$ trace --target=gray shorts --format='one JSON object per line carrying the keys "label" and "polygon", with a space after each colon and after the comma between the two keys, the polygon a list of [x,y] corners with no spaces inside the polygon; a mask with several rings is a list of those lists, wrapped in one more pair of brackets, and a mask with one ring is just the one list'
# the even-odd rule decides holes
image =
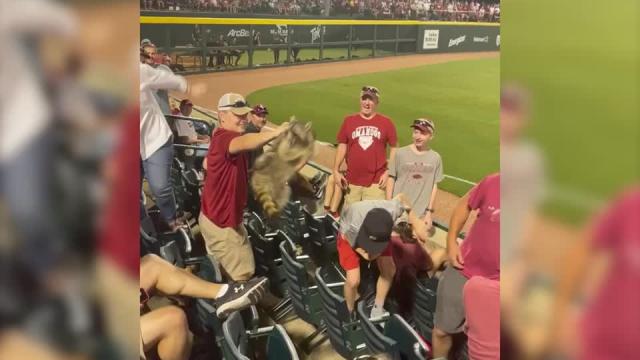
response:
{"label": "gray shorts", "polygon": [[436,299],[436,309],[434,323],[435,327],[449,334],[462,333],[465,320],[465,313],[463,299],[463,286],[467,282],[467,278],[458,270],[451,266],[447,266],[438,285]]}

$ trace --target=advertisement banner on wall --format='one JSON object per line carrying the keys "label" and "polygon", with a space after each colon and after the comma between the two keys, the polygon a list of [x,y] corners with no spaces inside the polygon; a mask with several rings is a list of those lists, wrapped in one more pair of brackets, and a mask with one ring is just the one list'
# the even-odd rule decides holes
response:
{"label": "advertisement banner on wall", "polygon": [[494,51],[499,50],[500,43],[499,32],[499,27],[495,26],[480,26],[476,25],[462,26],[458,26],[437,25],[435,26],[425,26],[423,29],[423,42],[421,48],[422,52],[433,52],[431,53],[448,52],[483,51]]}
{"label": "advertisement banner on wall", "polygon": [[435,30],[431,29],[433,30],[425,30],[424,32],[423,43],[422,49],[424,50],[433,49],[438,49],[439,30]]}

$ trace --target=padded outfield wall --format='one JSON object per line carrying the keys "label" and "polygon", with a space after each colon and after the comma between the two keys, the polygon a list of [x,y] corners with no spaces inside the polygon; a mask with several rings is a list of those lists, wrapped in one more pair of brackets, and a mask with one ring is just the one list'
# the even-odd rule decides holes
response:
{"label": "padded outfield wall", "polygon": [[186,72],[194,73],[303,64],[422,53],[438,53],[484,51],[497,51],[500,47],[499,24],[493,23],[428,22],[418,21],[368,20],[238,18],[211,18],[183,16],[141,16],[140,37],[149,39],[159,47],[159,51],[171,54],[174,63],[183,65]]}

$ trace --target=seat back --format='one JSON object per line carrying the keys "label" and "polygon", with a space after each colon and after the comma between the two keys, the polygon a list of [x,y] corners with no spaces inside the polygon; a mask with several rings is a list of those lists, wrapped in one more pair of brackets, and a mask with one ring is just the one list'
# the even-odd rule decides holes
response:
{"label": "seat back", "polygon": [[336,287],[324,279],[328,279],[328,271],[323,268],[318,268],[315,273],[315,277],[322,304],[323,311],[327,328],[327,333],[332,346],[339,354],[346,358],[352,358],[365,352],[366,346],[361,328],[359,322],[351,322],[350,315],[343,297],[336,292],[342,293],[343,289],[343,283],[336,283]]}
{"label": "seat back", "polygon": [[299,358],[292,340],[281,325],[275,325],[274,328],[269,335],[267,339],[267,360],[298,360]]}
{"label": "seat back", "polygon": [[359,301],[356,307],[357,314],[363,331],[365,340],[367,347],[367,351],[371,354],[375,354],[384,353],[390,356],[391,359],[399,359],[399,355],[397,342],[391,338],[384,335],[381,327],[381,323],[374,323],[369,318],[371,307],[366,305],[366,301]]}
{"label": "seat back", "polygon": [[184,268],[185,264],[178,245],[176,242],[172,240],[163,245],[160,246],[159,251],[159,256],[168,262],[172,264],[177,267]]}
{"label": "seat back", "polygon": [[403,360],[421,360],[430,358],[431,354],[431,348],[409,324],[401,317],[397,314],[393,314],[386,323],[384,329],[384,335],[396,343],[396,348],[400,358]]}
{"label": "seat back", "polygon": [[303,213],[305,220],[306,227],[305,228],[308,234],[307,244],[310,244],[308,252],[312,256],[315,263],[319,266],[325,266],[337,259],[337,249],[336,245],[337,225],[334,228],[334,220],[328,215],[322,218],[317,218],[315,217],[305,209]]}
{"label": "seat back", "polygon": [[140,245],[141,257],[150,253],[158,254],[159,248],[160,244],[158,240],[158,235],[156,231],[155,227],[151,218],[148,215],[143,217],[140,221]]}
{"label": "seat back", "polygon": [[222,327],[222,323],[216,314],[216,309],[212,302],[206,299],[196,298],[194,301],[192,306],[186,311],[189,322],[189,328],[194,334],[199,336],[213,334],[215,335],[216,341],[218,344],[223,337]]}
{"label": "seat back", "polygon": [[436,293],[438,284],[438,280],[435,278],[419,278],[416,282],[416,299],[413,311],[413,317],[418,331],[428,342],[432,342],[432,334],[434,323],[434,318],[436,302]]}
{"label": "seat back", "polygon": [[270,288],[274,295],[281,297],[287,296],[286,277],[279,249],[279,244],[283,241],[290,241],[285,233],[279,230],[274,234],[259,234],[252,223],[248,223],[247,230],[253,251],[256,269],[256,275],[266,276],[269,278]]}
{"label": "seat back", "polygon": [[267,259],[269,248],[266,242],[270,242],[274,239],[266,237],[263,231],[260,227],[259,223],[249,221],[246,225],[248,236],[252,246],[256,268],[256,275],[261,275],[266,276],[269,272],[269,262]]}
{"label": "seat back", "polygon": [[283,231],[294,240],[299,243],[298,240],[304,240],[303,236],[306,232],[305,225],[305,219],[302,205],[300,201],[290,201],[284,206],[281,216],[281,223]]}
{"label": "seat back", "polygon": [[310,280],[304,263],[300,261],[294,256],[292,246],[287,242],[283,241],[280,245],[281,254],[287,280],[287,286],[289,295],[296,315],[305,321],[318,327],[322,325],[324,321],[321,302],[317,287],[313,286]]}
{"label": "seat back", "polygon": [[223,339],[223,350],[224,358],[228,360],[230,359],[239,360],[249,360],[251,357],[251,352],[248,335],[246,333],[245,325],[239,312],[233,312],[222,325]]}

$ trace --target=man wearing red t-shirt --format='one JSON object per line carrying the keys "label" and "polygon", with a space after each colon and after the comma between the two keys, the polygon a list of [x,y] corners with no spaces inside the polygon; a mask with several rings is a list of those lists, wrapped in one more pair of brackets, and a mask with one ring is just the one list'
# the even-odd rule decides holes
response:
{"label": "man wearing red t-shirt", "polygon": [[[452,335],[464,331],[463,326],[465,322],[465,309],[463,301],[463,289],[468,279],[478,276],[491,280],[499,281],[500,277],[500,174],[496,173],[486,177],[460,200],[451,218],[449,231],[447,237],[447,250],[449,262],[438,285],[435,317],[433,333],[433,359],[446,358],[452,345]],[[470,214],[474,210],[478,210],[478,215],[467,237],[459,247],[457,240],[458,236]]]}
{"label": "man wearing red t-shirt", "polygon": [[288,129],[288,123],[284,123],[273,131],[257,133],[244,133],[248,121],[246,116],[252,109],[240,94],[228,93],[220,98],[218,105],[219,126],[213,134],[207,157],[206,178],[202,196],[202,203],[199,224],[206,244],[207,252],[215,257],[227,275],[234,281],[241,281],[250,279],[254,275],[255,265],[252,250],[247,238],[247,234],[242,222],[243,211],[247,203],[248,193],[248,160],[249,152],[261,147]]}
{"label": "man wearing red t-shirt", "polygon": [[[336,153],[333,172],[335,182],[347,190],[345,198],[345,205],[364,200],[384,200],[386,182],[388,178],[386,147],[390,145],[390,157],[394,157],[397,141],[396,128],[390,119],[376,112],[380,94],[377,88],[369,86],[362,87],[360,99],[360,113],[345,117],[337,137],[338,147]],[[340,171],[340,166],[346,157],[347,173],[345,178]]]}

